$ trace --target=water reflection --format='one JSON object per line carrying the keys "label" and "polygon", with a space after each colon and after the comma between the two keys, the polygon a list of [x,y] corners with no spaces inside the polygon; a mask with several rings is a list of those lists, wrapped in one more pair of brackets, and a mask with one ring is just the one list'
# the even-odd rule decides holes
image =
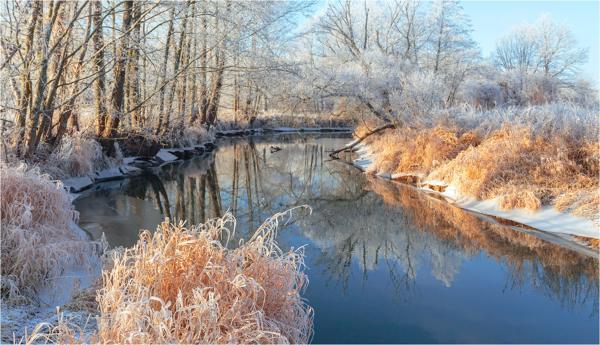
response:
{"label": "water reflection", "polygon": [[[591,341],[598,338],[598,259],[547,241],[531,234],[493,223],[440,201],[412,188],[368,177],[342,162],[328,160],[327,151],[342,145],[347,138],[323,137],[280,136],[275,138],[244,139],[221,143],[217,152],[163,168],[99,191],[91,192],[77,201],[82,226],[95,236],[105,233],[110,244],[128,246],[135,242],[139,228],[153,229],[164,216],[194,224],[231,210],[238,220],[237,238],[246,237],[266,218],[275,212],[306,203],[314,209],[312,215],[298,217],[296,222],[279,235],[282,247],[296,247],[306,244],[308,273],[311,281],[307,295],[316,312],[316,342],[339,341],[428,342],[532,341],[536,342]],[[432,301],[449,294],[442,304],[454,299],[469,311],[434,323],[417,321],[411,314],[428,311],[443,314]],[[517,320],[531,329],[515,334],[502,333],[500,325],[508,319]],[[479,313],[486,318],[479,330],[473,332],[473,320],[460,319]],[[373,317],[360,300],[370,300],[381,305]],[[484,301],[474,302],[471,289],[482,285]],[[534,319],[518,311],[522,308],[544,314]],[[388,324],[404,320],[410,327],[404,324],[392,333]],[[362,330],[357,334],[336,328],[338,324]],[[329,315],[342,308],[349,308],[349,316]],[[543,320],[547,325],[539,326],[529,323]],[[277,152],[271,152],[274,145],[282,148]],[[547,312],[538,311],[548,307],[555,308]],[[371,323],[374,316],[378,321],[377,326]]]}

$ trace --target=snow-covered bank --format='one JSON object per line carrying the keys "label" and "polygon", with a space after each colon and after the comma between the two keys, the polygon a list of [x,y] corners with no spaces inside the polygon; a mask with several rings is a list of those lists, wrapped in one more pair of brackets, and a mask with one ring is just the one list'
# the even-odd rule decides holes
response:
{"label": "snow-covered bank", "polygon": [[212,142],[207,142],[202,144],[189,147],[175,148],[164,148],[159,150],[153,158],[133,157],[125,157],[121,165],[117,167],[113,167],[98,171],[86,176],[73,177],[62,180],[63,185],[68,192],[73,193],[79,193],[89,188],[93,185],[97,183],[127,178],[140,175],[147,169],[157,167],[190,158],[194,156],[213,151],[217,146]]}
{"label": "snow-covered bank", "polygon": [[[214,141],[207,141],[197,145],[184,147],[162,148],[152,158],[144,157],[124,157],[121,164],[116,167],[112,167],[94,172],[85,176],[70,177],[62,180],[63,185],[68,192],[73,193],[79,193],[91,187],[97,183],[127,178],[140,175],[146,169],[153,168],[191,158],[212,151],[217,147]],[[259,135],[265,135],[281,133],[351,133],[354,128],[348,127],[338,127],[296,128],[279,127],[275,128],[266,128],[240,129],[217,131],[216,137],[225,137]]]}
{"label": "snow-covered bank", "polygon": [[[447,201],[456,205],[461,208],[479,213],[504,219],[523,224],[542,231],[553,233],[563,234],[600,239],[600,230],[593,221],[564,212],[561,212],[550,206],[546,206],[534,211],[521,208],[517,208],[509,210],[503,210],[500,206],[497,199],[481,200],[461,194],[455,186],[434,180],[423,180],[423,176],[385,172],[375,172],[378,177],[407,183],[406,176],[414,177],[415,185],[425,191],[443,196]],[[358,158],[353,160],[353,165],[365,172],[370,172],[374,161],[374,155],[365,143],[356,144]]]}

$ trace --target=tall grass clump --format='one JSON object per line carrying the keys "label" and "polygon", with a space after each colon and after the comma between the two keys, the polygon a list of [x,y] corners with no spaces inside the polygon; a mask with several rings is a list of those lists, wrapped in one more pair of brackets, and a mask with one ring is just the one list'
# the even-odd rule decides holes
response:
{"label": "tall grass clump", "polygon": [[222,218],[211,220],[206,223],[185,228],[183,223],[173,224],[167,220],[158,226],[156,232],[142,231],[136,245],[129,249],[113,253],[113,267],[103,272],[103,287],[98,292],[99,313],[97,341],[103,343],[308,343],[312,333],[312,310],[299,295],[308,282],[303,270],[303,250],[283,252],[276,244],[275,236],[281,214],[275,216],[262,225],[250,240],[233,249],[227,249],[227,242],[235,227],[235,218],[229,213]]}
{"label": "tall grass clump", "polygon": [[51,181],[49,177],[25,166],[11,167],[1,164],[0,169],[0,206],[1,228],[1,294],[3,303],[21,301],[33,293],[50,278],[57,276],[69,265],[83,262],[88,258],[92,247],[89,241],[82,240],[71,227],[79,216],[72,206],[69,197],[59,184]]}
{"label": "tall grass clump", "polygon": [[91,174],[98,170],[108,167],[110,164],[103,154],[101,145],[96,140],[81,133],[78,133],[72,136],[66,136],[42,164],[42,168],[51,175],[56,178],[66,178]]}
{"label": "tall grass clump", "polygon": [[417,129],[403,128],[382,137],[378,140],[372,141],[370,145],[372,151],[377,152],[374,163],[373,169],[379,171],[404,173],[422,176],[428,174],[432,169],[437,167],[446,161],[454,158],[457,154],[471,145],[477,145],[480,141],[476,133],[438,125],[433,128],[423,128]]}
{"label": "tall grass clump", "polygon": [[597,193],[598,183],[597,172],[593,165],[587,167],[584,161],[593,159],[593,150],[587,151],[569,138],[539,136],[531,128],[523,127],[506,126],[501,129],[493,132],[478,147],[472,147],[462,152],[453,160],[433,173],[432,177],[441,179],[458,187],[461,192],[483,199],[498,197],[500,206],[506,209],[517,207],[535,210],[544,204],[551,204],[561,200],[566,201],[565,197],[575,192],[579,195],[576,200],[590,197]]}

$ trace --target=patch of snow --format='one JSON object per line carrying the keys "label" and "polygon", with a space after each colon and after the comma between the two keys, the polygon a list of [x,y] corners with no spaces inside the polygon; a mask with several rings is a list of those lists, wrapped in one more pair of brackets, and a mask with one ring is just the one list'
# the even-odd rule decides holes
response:
{"label": "patch of snow", "polygon": [[[36,305],[27,304],[25,305],[7,306],[3,305],[0,315],[1,333],[2,334],[1,341],[2,344],[16,343],[25,343],[23,338],[26,333],[30,335],[32,331],[38,324],[45,323],[53,326],[57,324],[58,318],[57,310],[54,308],[36,306]],[[83,332],[78,336],[84,336],[82,343],[89,343],[91,339],[85,340],[97,330],[96,318],[89,315],[84,311],[59,310],[65,320],[72,324],[76,325]],[[46,331],[49,329],[44,329],[41,331]]]}
{"label": "patch of snow", "polygon": [[123,160],[123,164],[128,165],[134,162],[138,157],[134,156],[130,157],[124,157]]}
{"label": "patch of snow", "polygon": [[136,176],[141,174],[142,173],[142,169],[139,168],[134,166],[126,165],[124,165],[119,168],[122,173],[127,176]]}
{"label": "patch of snow", "polygon": [[[556,210],[553,206],[546,206],[534,211],[523,209],[502,210],[499,205],[497,199],[480,200],[460,194],[455,186],[449,185],[442,181],[436,180],[422,181],[420,189],[443,196],[446,200],[464,209],[479,213],[484,215],[493,216],[508,220],[514,221],[548,233],[574,235],[592,238],[600,239],[600,229],[593,221]],[[357,152],[359,156],[352,164],[363,171],[367,171],[372,166],[373,160],[373,155],[365,144],[359,143]],[[388,173],[378,171],[377,176],[384,178],[389,178],[393,179],[405,176],[413,176],[424,177],[424,175],[404,173],[395,173],[388,177]],[[427,186],[440,186],[445,187],[443,192],[438,192]]]}
{"label": "patch of snow", "polygon": [[37,295],[41,306],[53,308],[64,305],[70,302],[75,293],[83,289],[90,287],[101,275],[101,268],[99,263],[91,267],[72,266],[65,268],[61,275],[51,280],[40,289]]}
{"label": "patch of snow", "polygon": [[77,193],[89,187],[94,183],[92,179],[91,178],[87,176],[82,176],[84,177],[75,177],[64,180],[62,182],[64,186],[67,190],[68,191],[72,193]]}
{"label": "patch of snow", "polygon": [[353,140],[345,145],[344,147],[346,148],[350,147],[354,145],[358,142],[359,139],[354,139],[356,140]]}
{"label": "patch of snow", "polygon": [[288,127],[277,127],[272,129],[272,130],[278,132],[295,132],[299,131],[299,129]]}
{"label": "patch of snow", "polygon": [[376,176],[386,179],[390,179],[392,178],[392,174],[388,172],[380,172],[376,173]]}
{"label": "patch of snow", "polygon": [[174,155],[165,149],[161,149],[156,155],[155,157],[159,159],[160,161],[165,162],[169,162],[174,161],[178,159],[178,157]]}
{"label": "patch of snow", "polygon": [[353,132],[355,128],[351,127],[323,127],[319,129],[321,130],[319,131],[326,132]]}
{"label": "patch of snow", "polygon": [[95,173],[95,179],[93,179],[97,182],[107,181],[109,180],[118,179],[123,177],[123,173],[121,172],[119,168],[110,168]]}
{"label": "patch of snow", "polygon": [[586,237],[600,239],[600,229],[593,221],[556,210],[553,206],[546,206],[534,211],[521,208],[506,210],[502,210],[498,204],[498,199],[479,200],[475,198],[460,195],[453,186],[449,186],[445,192],[439,193],[451,200],[457,205],[462,208],[484,214],[494,216],[524,224],[543,231],[554,233],[559,233]]}
{"label": "patch of snow", "polygon": [[[421,182],[422,185],[430,185],[435,186],[448,187],[448,184],[442,181],[438,180],[426,180]],[[423,177],[423,175],[419,176],[422,177]]]}
{"label": "patch of snow", "polygon": [[354,165],[361,169],[361,170],[365,171],[371,166],[372,162],[371,160],[367,159],[358,159],[354,161]]}
{"label": "patch of snow", "polygon": [[372,166],[373,162],[372,156],[373,156],[370,151],[365,145],[361,143],[361,144],[357,145],[358,149],[356,152],[358,154],[358,158],[353,161],[353,164],[360,169],[364,171],[366,171]]}

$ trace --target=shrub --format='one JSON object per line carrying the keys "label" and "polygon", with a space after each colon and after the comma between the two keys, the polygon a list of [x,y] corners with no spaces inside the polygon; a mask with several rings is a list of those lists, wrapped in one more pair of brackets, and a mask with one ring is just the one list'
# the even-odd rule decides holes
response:
{"label": "shrub", "polygon": [[454,158],[457,154],[471,145],[477,145],[479,141],[477,134],[473,132],[462,133],[458,129],[441,126],[431,128],[414,129],[402,128],[396,131],[390,131],[371,142],[372,150],[378,153],[375,157],[374,171],[408,173],[422,176],[427,174],[434,168],[446,161]]}
{"label": "shrub", "polygon": [[600,186],[600,144],[597,140],[600,119],[597,115],[597,108],[588,108],[566,103],[557,103],[523,108],[513,107],[482,110],[471,108],[453,108],[432,113],[428,124],[424,120],[412,128],[404,127],[374,135],[365,141],[375,156],[370,172],[406,173],[428,179],[441,180],[458,188],[460,193],[482,199],[498,198],[499,206],[505,209],[518,208],[537,209],[544,205],[553,205],[559,210],[599,221],[600,196],[597,191]]}
{"label": "shrub", "polygon": [[570,141],[556,137],[552,139],[535,135],[530,128],[506,126],[494,131],[476,147],[472,147],[458,154],[456,158],[433,172],[430,177],[443,180],[458,187],[461,192],[483,199],[499,197],[500,205],[505,208],[521,207],[536,209],[543,205],[553,204],[561,194],[575,190],[592,192],[599,186],[594,172],[570,158],[574,150],[580,155],[579,149]]}
{"label": "shrub", "polygon": [[66,136],[62,139],[60,144],[49,156],[43,164],[43,169],[56,178],[64,178],[87,175],[108,166],[109,162],[104,157],[101,145],[93,138],[87,137],[79,132],[72,136]]}
{"label": "shrub", "polygon": [[[156,232],[142,231],[136,245],[128,249],[116,249],[112,251],[112,260],[105,264],[101,286],[96,297],[100,314],[97,319],[98,329],[92,334],[82,334],[80,328],[62,317],[55,328],[48,324],[38,326],[27,339],[28,343],[42,340],[56,342],[135,343],[309,343],[312,333],[312,310],[299,295],[308,282],[303,270],[303,248],[282,252],[275,240],[279,220],[288,213],[290,217],[293,209],[269,218],[248,241],[232,249],[226,247],[235,230],[235,219],[230,212],[220,218],[187,228],[182,223],[172,224],[168,219],[157,227]],[[89,308],[90,294],[86,293],[77,304]]]}
{"label": "shrub", "polygon": [[47,175],[42,175],[38,171],[29,169],[24,165],[13,167],[0,165],[0,189],[1,243],[1,256],[2,262],[1,271],[2,301],[16,302],[26,296],[30,296],[49,278],[57,276],[70,264],[84,262],[91,252],[92,246],[90,242],[80,239],[70,227],[79,215],[73,209],[69,197],[60,185],[51,181]]}
{"label": "shrub", "polygon": [[308,282],[303,271],[303,251],[282,252],[277,246],[275,239],[278,220],[282,215],[276,215],[261,226],[250,240],[234,249],[226,248],[229,237],[235,226],[235,220],[229,212],[223,218],[211,220],[204,224],[187,228],[181,224],[171,224],[168,220],[158,226],[156,232],[143,231],[135,247],[113,255],[113,268],[103,273],[103,286],[97,297],[100,313],[98,338],[103,343],[231,343],[306,343],[310,340],[312,325],[312,309],[300,298],[300,292]]}

